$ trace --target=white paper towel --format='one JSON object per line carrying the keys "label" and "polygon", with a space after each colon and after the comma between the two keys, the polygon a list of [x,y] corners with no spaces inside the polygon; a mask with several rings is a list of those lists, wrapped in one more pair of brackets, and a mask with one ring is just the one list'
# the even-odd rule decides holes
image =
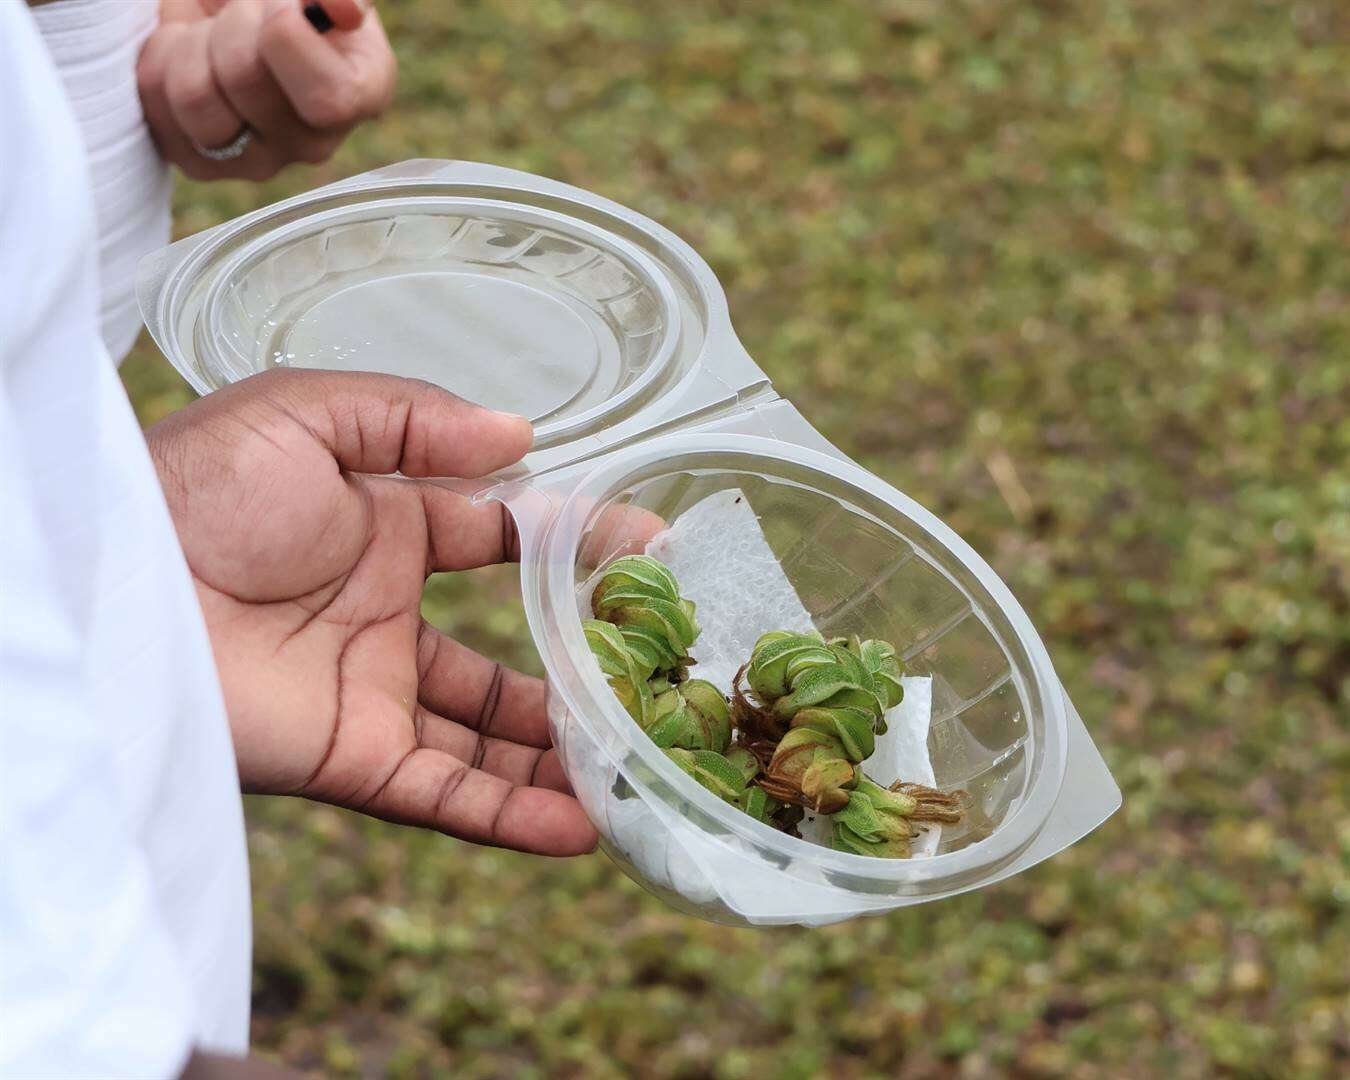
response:
{"label": "white paper towel", "polygon": [[759,636],[773,629],[807,633],[815,627],[768,544],[752,507],[739,489],[727,489],[709,496],[682,513],[670,527],[649,541],[646,552],[669,566],[679,585],[682,597],[694,601],[701,632],[690,652],[698,663],[691,674],[707,680],[729,693],[736,672],[749,658]]}

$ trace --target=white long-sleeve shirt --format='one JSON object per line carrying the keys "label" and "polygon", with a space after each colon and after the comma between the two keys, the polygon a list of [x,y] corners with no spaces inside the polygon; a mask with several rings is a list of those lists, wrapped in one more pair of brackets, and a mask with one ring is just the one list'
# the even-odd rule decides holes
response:
{"label": "white long-sleeve shirt", "polygon": [[25,4],[0,2],[0,525],[0,1076],[173,1076],[194,1046],[242,1054],[247,1046],[251,930],[242,812],[229,732],[201,612],[145,444],[100,336],[94,216],[85,156],[70,106]]}
{"label": "white long-sleeve shirt", "polygon": [[135,267],[142,256],[167,244],[170,238],[172,180],[169,166],[159,156],[144,118],[136,80],[136,64],[141,47],[158,22],[159,0],[61,0],[32,8],[32,14],[63,83],[84,144],[94,202],[99,260],[101,331],[109,354],[119,364],[134,343],[142,325],[134,293]]}

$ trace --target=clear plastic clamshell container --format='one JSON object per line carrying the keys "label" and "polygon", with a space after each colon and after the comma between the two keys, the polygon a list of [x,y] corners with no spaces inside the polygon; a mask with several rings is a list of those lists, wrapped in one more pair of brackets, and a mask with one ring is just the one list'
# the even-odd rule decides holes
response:
{"label": "clear plastic clamshell container", "polygon": [[[1120,804],[1120,793],[1056,676],[1046,649],[1017,601],[985,562],[940,520],[833,448],[773,387],[734,336],[724,293],[705,261],[667,229],[604,198],[545,178],[483,164],[421,160],[396,165],[316,190],[179,242],[142,262],[137,289],[147,326],[170,361],[202,394],[273,366],[371,370],[427,379],[479,403],[529,416],[536,425],[536,446],[520,464],[487,480],[477,498],[502,500],[515,516],[522,542],[521,593],[546,672],[552,735],[569,779],[615,861],[644,886],[682,910],[726,923],[819,925],[981,888],[1053,855],[1102,823]],[[744,494],[789,582],[821,632],[885,638],[896,646],[910,674],[932,678],[928,749],[937,786],[970,793],[963,824],[945,828],[932,856],[888,861],[834,851],[775,831],[716,798],[676,768],[623,711],[589,654],[579,621],[579,586],[613,554],[642,546],[655,519],[670,521],[707,496],[732,487]]]}

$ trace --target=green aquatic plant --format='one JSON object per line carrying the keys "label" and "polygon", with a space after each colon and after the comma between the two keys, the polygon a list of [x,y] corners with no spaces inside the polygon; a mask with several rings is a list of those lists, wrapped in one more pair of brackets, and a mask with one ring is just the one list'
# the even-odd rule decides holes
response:
{"label": "green aquatic plant", "polygon": [[736,803],[746,813],[757,820],[781,828],[790,827],[800,820],[800,813],[790,819],[783,813],[790,808],[787,804],[771,795],[759,784],[754,782],[762,775],[763,767],[758,757],[744,745],[734,745],[725,755],[730,763],[742,773],[745,786]]}
{"label": "green aquatic plant", "polygon": [[885,732],[885,712],[903,700],[903,666],[889,642],[857,637],[826,639],[821,634],[774,631],[762,635],[734,681],[731,704],[710,681],[688,678],[689,650],[699,633],[693,604],[680,596],[677,582],[667,567],[648,555],[615,559],[600,575],[590,596],[594,618],[583,622],[586,640],[613,692],[634,721],[679,768],[706,789],[757,820],[794,834],[805,810],[832,816],[831,844],[838,849],[878,857],[908,857],[917,822],[958,820],[960,798],[910,783],[884,789],[863,775],[860,764],[874,753],[876,736]]}
{"label": "green aquatic plant", "polygon": [[[773,631],[760,636],[733,689],[733,719],[758,751],[773,746],[761,784],[777,798],[826,814],[843,808],[856,778],[855,767],[875,751],[875,736],[885,730],[884,712],[902,699],[902,668],[888,642],[840,638],[827,642],[820,634]],[[742,676],[749,687],[750,695],[741,688]]]}
{"label": "green aquatic plant", "polygon": [[728,750],[725,755],[730,763],[742,772],[745,782],[749,783],[757,777],[762,770],[761,762],[749,749],[742,745],[735,745]]}
{"label": "green aquatic plant", "polygon": [[892,858],[909,858],[912,841],[919,833],[916,822],[955,823],[961,819],[964,793],[946,793],[919,784],[899,783],[889,788],[880,786],[865,776],[859,776],[855,789],[850,792],[846,806],[831,817],[831,846],[838,850],[875,857]]}
{"label": "green aquatic plant", "polygon": [[667,756],[688,775],[706,789],[726,801],[734,804],[743,795],[746,785],[743,773],[722,754],[709,750],[687,750],[679,748],[665,749]]}
{"label": "green aquatic plant", "polygon": [[[831,731],[864,757],[872,752],[864,726],[874,735],[885,731],[885,712],[903,699],[902,670],[893,648],[886,642],[854,638],[826,641],[820,634],[773,631],[761,636],[737,679],[732,699],[736,723],[756,738],[778,741],[790,727],[808,725]],[[743,677],[753,698],[740,689]]]}
{"label": "green aquatic plant", "polygon": [[688,680],[663,690],[655,695],[652,723],[644,729],[652,740],[663,749],[675,747],[691,751],[704,750],[721,753],[727,750],[732,736],[729,708],[725,698],[712,684],[704,680]]}
{"label": "green aquatic plant", "polygon": [[679,595],[678,586],[671,572],[658,560],[645,555],[623,557],[608,565],[598,579],[591,595],[592,612],[595,618],[618,626],[633,648],[657,671],[681,675],[690,661],[688,650],[699,635],[694,604]]}
{"label": "green aquatic plant", "polygon": [[688,678],[689,649],[699,634],[694,605],[679,595],[677,582],[666,566],[650,556],[628,556],[611,562],[600,575],[590,597],[595,618],[583,622],[587,643],[620,703],[653,742],[696,782],[757,820],[790,830],[800,818],[800,810],[777,799],[755,781],[763,775],[762,759],[743,745],[732,747],[733,723],[727,699],[711,682]]}
{"label": "green aquatic plant", "polygon": [[699,750],[688,751],[676,748],[665,751],[679,767],[709,791],[735,806],[754,819],[784,829],[796,824],[800,817],[785,816],[785,811],[796,809],[775,798],[754,780],[762,772],[758,759],[743,747],[733,747],[723,754]]}
{"label": "green aquatic plant", "polygon": [[593,619],[582,622],[586,642],[619,702],[639,726],[646,730],[654,719],[654,695],[648,681],[652,673],[638,662],[629,648],[618,628],[607,622]]}
{"label": "green aquatic plant", "polygon": [[819,813],[833,813],[847,805],[849,797],[848,790],[856,781],[856,771],[839,739],[828,733],[812,727],[799,727],[789,731],[777,745],[763,776],[758,783],[767,793],[783,802],[794,803]]}
{"label": "green aquatic plant", "polygon": [[789,693],[797,678],[812,669],[833,664],[836,656],[820,634],[801,634],[782,631],[770,631],[760,637],[753,649],[746,671],[746,679],[754,693],[764,702],[772,702]]}
{"label": "green aquatic plant", "polygon": [[724,696],[708,681],[695,679],[674,683],[668,675],[655,672],[646,658],[633,650],[619,628],[602,620],[592,619],[583,623],[584,634],[591,651],[616,697],[635,722],[662,748],[678,747],[687,750],[725,751],[731,742],[732,729],[728,704]]}
{"label": "green aquatic plant", "polygon": [[671,645],[667,635],[641,626],[616,626],[623,639],[624,644],[642,666],[653,672],[661,671],[673,673],[679,669],[683,658]]}
{"label": "green aquatic plant", "polygon": [[[900,704],[903,699],[903,666],[890,642],[877,639],[861,640],[855,635],[848,639],[836,639],[830,643],[837,647],[845,647],[848,651],[857,656],[872,679],[874,688],[880,693],[884,709],[888,710]],[[878,734],[884,733],[884,723]]]}

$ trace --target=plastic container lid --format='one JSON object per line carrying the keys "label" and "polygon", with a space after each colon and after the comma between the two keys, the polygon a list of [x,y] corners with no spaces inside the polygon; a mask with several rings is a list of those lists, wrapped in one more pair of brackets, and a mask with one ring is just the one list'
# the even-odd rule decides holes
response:
{"label": "plastic container lid", "polygon": [[[727,408],[769,385],[734,338],[721,289],[698,256],[673,234],[616,204],[538,177],[471,163],[408,162],[317,190],[180,241],[142,261],[136,290],[147,325],[165,354],[201,394],[276,365],[378,371],[432,381],[480,404],[529,417],[537,428],[531,468],[556,464],[648,432],[670,415],[688,416]],[[700,362],[714,350],[721,359],[714,369]]]}

